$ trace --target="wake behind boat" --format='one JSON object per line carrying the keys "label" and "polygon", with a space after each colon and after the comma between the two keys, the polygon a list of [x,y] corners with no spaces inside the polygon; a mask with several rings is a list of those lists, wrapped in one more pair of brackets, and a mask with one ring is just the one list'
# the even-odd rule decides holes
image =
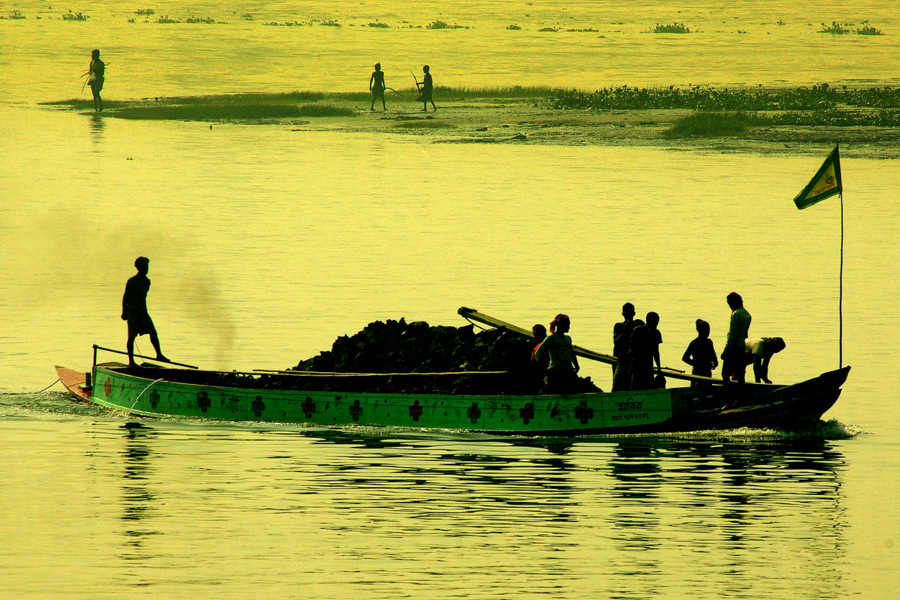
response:
{"label": "wake behind boat", "polygon": [[[95,346],[94,364],[90,374],[57,366],[58,377],[72,394],[99,405],[141,416],[170,416],[308,424],[318,426],[350,426],[403,427],[523,435],[568,435],[664,432],[751,427],[795,430],[813,426],[836,402],[851,367],[845,367],[793,385],[738,384],[662,369],[665,376],[703,383],[699,386],[619,392],[588,391],[570,394],[519,393],[516,384],[521,374],[514,371],[459,370],[446,372],[327,372],[303,370],[236,372],[211,371],[151,364],[132,366],[114,362],[97,363],[97,350],[107,350]],[[507,335],[530,337],[530,332],[463,307],[459,312],[468,319],[491,325]],[[605,362],[616,361],[612,357],[576,347],[580,355]],[[443,392],[421,386],[422,380],[447,382]]]}

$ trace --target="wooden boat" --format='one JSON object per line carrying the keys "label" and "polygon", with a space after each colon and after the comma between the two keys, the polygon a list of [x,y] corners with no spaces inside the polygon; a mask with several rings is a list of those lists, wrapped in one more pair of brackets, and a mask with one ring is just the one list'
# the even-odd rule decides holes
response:
{"label": "wooden boat", "polygon": [[[323,426],[371,426],[427,428],[521,435],[576,435],[591,434],[665,432],[746,427],[759,428],[800,429],[813,425],[835,404],[851,367],[845,367],[793,385],[728,383],[664,368],[665,376],[700,383],[691,387],[620,392],[595,392],[566,395],[479,395],[388,393],[373,391],[376,378],[421,377],[422,373],[318,373],[294,371],[221,372],[147,364],[134,368],[116,362],[97,363],[97,345],[90,374],[57,367],[59,378],[72,394],[102,406],[142,416],[170,416],[295,423]],[[529,332],[464,307],[459,313],[469,319],[530,336]],[[611,357],[577,347],[578,354],[597,360],[616,361]],[[335,387],[341,389],[301,389],[310,381],[318,382],[314,387]],[[433,376],[478,376],[484,373],[429,374]]]}

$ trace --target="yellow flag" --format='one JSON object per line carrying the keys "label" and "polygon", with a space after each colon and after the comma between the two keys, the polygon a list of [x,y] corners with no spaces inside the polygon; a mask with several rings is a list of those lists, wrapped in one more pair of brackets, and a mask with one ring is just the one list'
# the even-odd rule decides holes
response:
{"label": "yellow flag", "polygon": [[838,146],[836,146],[809,183],[794,199],[796,206],[800,209],[806,208],[831,196],[841,194],[842,190],[841,172]]}

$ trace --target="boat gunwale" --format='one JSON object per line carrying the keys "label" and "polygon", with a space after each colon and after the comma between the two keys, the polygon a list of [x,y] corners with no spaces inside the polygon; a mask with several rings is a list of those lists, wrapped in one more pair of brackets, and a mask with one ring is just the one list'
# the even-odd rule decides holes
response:
{"label": "boat gunwale", "polygon": [[[260,388],[245,386],[230,386],[178,381],[164,378],[154,378],[129,372],[126,370],[133,368],[122,365],[113,368],[106,364],[97,364],[94,369],[114,372],[118,375],[148,382],[151,386],[161,384],[219,390],[235,390],[253,392],[263,391],[278,394],[307,394],[348,395],[368,397],[375,396],[382,398],[394,397],[407,399],[423,397],[427,398],[478,399],[554,399],[585,399],[595,397],[619,396],[623,397],[632,396],[637,392],[644,393],[670,393],[680,390],[689,390],[689,387],[667,388],[652,390],[618,391],[596,391],[571,394],[451,394],[385,392],[284,389]],[[239,372],[171,369],[167,368],[152,368],[147,371],[174,371],[195,374],[208,374],[233,375]],[[245,375],[254,376],[248,373],[240,373]]]}

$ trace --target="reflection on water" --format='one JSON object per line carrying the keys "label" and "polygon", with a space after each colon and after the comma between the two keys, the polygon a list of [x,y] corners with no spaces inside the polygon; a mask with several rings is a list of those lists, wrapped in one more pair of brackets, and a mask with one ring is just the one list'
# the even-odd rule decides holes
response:
{"label": "reflection on water", "polygon": [[91,141],[99,146],[104,142],[105,119],[100,114],[92,114],[87,120],[90,129],[91,137]]}
{"label": "reflection on water", "polygon": [[122,560],[141,560],[150,558],[144,549],[144,538],[159,533],[147,528],[145,521],[152,519],[156,501],[147,481],[152,477],[151,468],[151,444],[155,431],[146,428],[126,426],[125,447],[121,453],[122,475],[122,495],[121,504],[125,543],[125,548],[122,554]]}
{"label": "reflection on water", "polygon": [[189,593],[194,597],[222,597],[248,584],[241,565],[251,566],[262,587],[285,598],[300,589],[308,597],[447,597],[479,590],[479,597],[495,598],[553,593],[557,598],[677,596],[689,586],[697,597],[721,597],[736,593],[766,598],[837,597],[844,591],[835,565],[843,556],[845,518],[841,493],[842,453],[829,440],[747,440],[727,442],[646,437],[535,440],[456,435],[385,436],[369,431],[340,430],[195,428],[159,423],[146,427],[98,431],[111,459],[97,492],[100,498],[117,489],[112,500],[121,507],[120,558],[131,569],[120,583],[130,592]]}

